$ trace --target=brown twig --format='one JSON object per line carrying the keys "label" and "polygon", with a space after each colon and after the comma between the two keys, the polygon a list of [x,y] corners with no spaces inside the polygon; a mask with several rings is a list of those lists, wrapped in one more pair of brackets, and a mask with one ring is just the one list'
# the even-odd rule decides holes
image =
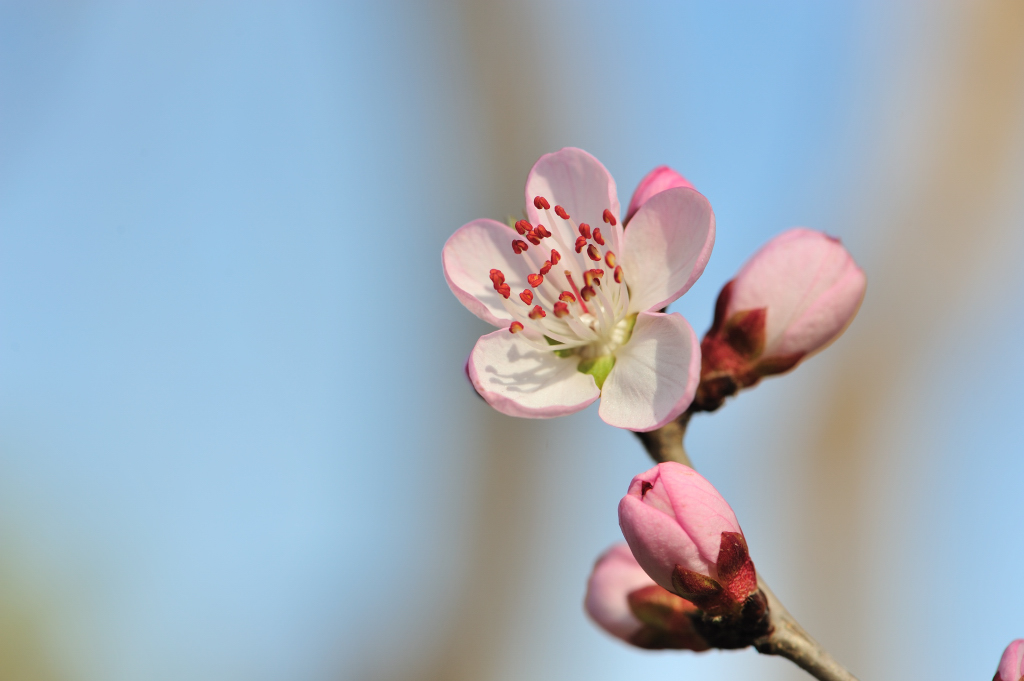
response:
{"label": "brown twig", "polygon": [[[769,633],[753,641],[754,648],[763,654],[781,656],[791,661],[820,681],[858,681],[855,677],[842,666],[804,630],[777,598],[758,574],[758,584],[768,601],[770,624]],[[676,461],[692,467],[682,442],[692,413],[687,411],[678,419],[656,430],[645,433],[636,433],[650,456],[657,462]]]}

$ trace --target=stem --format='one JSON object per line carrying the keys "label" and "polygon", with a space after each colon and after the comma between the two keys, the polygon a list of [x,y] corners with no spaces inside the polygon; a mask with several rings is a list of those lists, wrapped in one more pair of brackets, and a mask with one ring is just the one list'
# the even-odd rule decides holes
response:
{"label": "stem", "polygon": [[[759,575],[758,584],[768,601],[771,628],[769,633],[753,642],[754,647],[762,654],[781,656],[791,661],[820,681],[858,681],[855,677],[843,667],[805,631],[781,603]],[[687,411],[678,419],[656,430],[644,433],[636,433],[648,453],[655,462],[675,461],[691,467],[691,463],[683,445],[686,429],[693,412]]]}
{"label": "stem", "polygon": [[683,440],[692,412],[686,411],[677,419],[654,431],[635,433],[641,441],[647,452],[656,463],[674,461],[692,468],[692,464],[684,448]]}
{"label": "stem", "polygon": [[759,574],[758,585],[768,600],[772,629],[770,633],[754,642],[754,646],[761,654],[776,655],[786,658],[820,681],[857,681],[856,677],[844,668],[819,644],[805,631],[775,596]]}

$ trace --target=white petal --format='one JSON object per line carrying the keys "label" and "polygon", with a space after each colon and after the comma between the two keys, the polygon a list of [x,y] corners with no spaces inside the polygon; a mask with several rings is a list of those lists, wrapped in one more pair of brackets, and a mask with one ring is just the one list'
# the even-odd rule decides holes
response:
{"label": "white petal", "polygon": [[[618,219],[620,210],[615,181],[605,167],[595,157],[580,149],[567,147],[558,151],[544,155],[533,166],[526,183],[526,204],[529,220],[534,224],[549,224],[544,211],[536,209],[533,202],[536,196],[542,196],[548,200],[552,209],[557,205],[561,205],[576,223],[587,223],[593,227],[600,228],[612,248],[619,248],[617,240],[622,225]],[[615,229],[603,222],[603,212],[608,208],[616,218],[617,225]]]}
{"label": "white petal", "polygon": [[535,349],[521,338],[505,329],[480,337],[467,362],[467,374],[478,393],[492,406],[500,412],[513,416],[536,418],[550,418],[569,414],[581,410],[596,400],[601,395],[592,376],[577,371],[578,358],[560,358],[553,352]]}
{"label": "white petal", "polygon": [[625,231],[621,257],[621,262],[629,289],[631,312],[661,309],[685,293],[703,272],[711,253],[715,236],[715,217],[710,205],[705,197],[693,189],[680,187],[659,192],[644,203],[633,217]]}
{"label": "white petal", "polygon": [[[667,314],[652,312],[639,313],[630,341],[616,351],[616,363],[604,384],[599,413],[602,419],[611,425],[636,431],[649,431],[661,427],[683,413],[692,401],[700,378],[701,354],[697,337],[688,322],[679,313]],[[626,231],[632,230],[632,222]]]}
{"label": "white petal", "polygon": [[512,318],[503,305],[501,295],[494,290],[489,274],[492,268],[501,270],[513,291],[512,296],[516,296],[522,289],[528,286],[527,276],[531,271],[531,261],[522,254],[518,255],[513,252],[511,245],[513,240],[520,238],[514,230],[494,220],[480,219],[469,223],[460,228],[449,238],[444,247],[442,257],[445,277],[453,293],[469,310],[482,319],[496,326],[506,326]]}

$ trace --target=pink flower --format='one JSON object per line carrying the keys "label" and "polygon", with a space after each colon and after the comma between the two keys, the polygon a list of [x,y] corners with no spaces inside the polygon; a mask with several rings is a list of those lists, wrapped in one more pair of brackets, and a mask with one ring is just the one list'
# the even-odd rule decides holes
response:
{"label": "pink flower", "polygon": [[501,329],[480,338],[467,361],[467,373],[477,391],[497,410],[513,416],[547,418],[578,412],[601,397],[600,417],[611,425],[638,431],[653,430],[674,419],[690,405],[699,379],[700,352],[693,330],[682,316],[657,312],[687,291],[704,270],[714,242],[714,216],[708,201],[694,189],[678,187],[657,193],[638,210],[625,233],[618,219],[619,205],[614,181],[600,162],[583,150],[568,148],[541,157],[530,172],[526,183],[527,218],[510,227],[489,219],[474,220],[456,231],[443,248],[444,273],[452,291],[471,312]]}
{"label": "pink flower", "polygon": [[639,647],[651,649],[669,648],[702,651],[710,647],[696,631],[691,616],[699,613],[694,605],[657,585],[640,567],[626,544],[620,543],[613,546],[598,559],[588,582],[585,609],[592,619],[610,634]]}
{"label": "pink flower", "polygon": [[1024,677],[1024,639],[1017,639],[1009,644],[1002,655],[999,666],[995,675],[992,681],[1021,681]]}
{"label": "pink flower", "polygon": [[778,235],[761,248],[722,290],[717,303],[714,323],[702,342],[702,380],[695,407],[708,410],[718,408],[724,398],[741,388],[756,384],[762,377],[790,370],[807,357],[825,348],[843,332],[856,314],[865,293],[866,277],[839,241],[822,233],[802,228],[795,228]]}
{"label": "pink flower", "polygon": [[624,219],[624,223],[628,224],[632,217],[640,207],[644,203],[654,195],[668,189],[680,187],[695,189],[691,183],[680,174],[667,166],[659,166],[646,175],[641,181],[634,192]]}
{"label": "pink flower", "polygon": [[739,611],[747,599],[758,592],[755,569],[748,553],[745,539],[731,507],[710,483],[689,467],[672,461],[658,465],[633,479],[627,494],[619,503],[619,522],[624,536],[637,561],[657,584],[692,602],[703,610],[713,614]]}

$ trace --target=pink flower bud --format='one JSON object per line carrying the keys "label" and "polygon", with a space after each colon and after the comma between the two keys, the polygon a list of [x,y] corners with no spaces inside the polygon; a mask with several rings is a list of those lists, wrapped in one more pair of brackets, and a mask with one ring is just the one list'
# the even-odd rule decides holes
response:
{"label": "pink flower bud", "polygon": [[1021,681],[1024,677],[1024,639],[1017,639],[1009,644],[1002,655],[999,666],[995,675],[992,681]]}
{"label": "pink flower bud", "polygon": [[613,546],[598,559],[588,582],[585,604],[586,611],[597,624],[614,636],[639,647],[650,649],[668,648],[701,651],[709,649],[709,645],[695,630],[690,615],[699,613],[694,605],[657,585],[640,567],[626,544],[622,543]]}
{"label": "pink flower bud", "polygon": [[778,235],[759,250],[721,291],[716,307],[714,323],[702,342],[702,377],[697,399],[698,409],[714,410],[722,400],[739,389],[756,384],[762,377],[790,370],[807,357],[825,348],[843,332],[856,314],[865,293],[866,278],[839,240],[812,230],[795,228]]}
{"label": "pink flower bud", "polygon": [[671,188],[681,187],[694,188],[692,184],[677,172],[666,166],[659,166],[646,175],[639,183],[631,199],[624,222],[627,223],[640,207],[644,203],[654,195]]}
{"label": "pink flower bud", "polygon": [[737,612],[748,598],[758,593],[754,566],[749,556],[745,539],[731,507],[710,483],[688,466],[667,461],[633,478],[627,494],[619,503],[619,521],[624,536],[637,561],[657,584],[690,601],[709,614]]}

